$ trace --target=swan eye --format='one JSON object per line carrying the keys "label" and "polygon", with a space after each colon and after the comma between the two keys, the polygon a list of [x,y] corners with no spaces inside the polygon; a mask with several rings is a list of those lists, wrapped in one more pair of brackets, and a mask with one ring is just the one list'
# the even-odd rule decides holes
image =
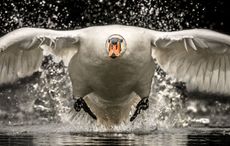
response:
{"label": "swan eye", "polygon": [[108,43],[110,43],[110,39],[108,39]]}
{"label": "swan eye", "polygon": [[123,39],[120,39],[121,44],[123,41]]}

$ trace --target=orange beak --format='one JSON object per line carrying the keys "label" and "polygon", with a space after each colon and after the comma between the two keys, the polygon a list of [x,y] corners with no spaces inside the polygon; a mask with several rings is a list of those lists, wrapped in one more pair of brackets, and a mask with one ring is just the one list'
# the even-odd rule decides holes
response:
{"label": "orange beak", "polygon": [[119,55],[120,57],[121,51],[121,46],[119,41],[118,40],[117,44],[114,44],[110,43],[109,46],[109,57],[114,58],[118,57]]}

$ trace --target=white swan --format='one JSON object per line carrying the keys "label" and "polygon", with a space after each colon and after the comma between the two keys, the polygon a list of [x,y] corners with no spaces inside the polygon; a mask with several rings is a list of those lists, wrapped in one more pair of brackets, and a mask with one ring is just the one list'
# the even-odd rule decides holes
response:
{"label": "white swan", "polygon": [[135,104],[139,101],[136,112],[131,118],[131,122],[140,111],[148,108],[148,97],[150,92],[152,79],[154,72],[154,66],[153,58],[155,58],[164,70],[178,79],[186,82],[188,90],[197,90],[204,92],[230,95],[230,36],[218,33],[210,30],[198,29],[170,32],[160,32],[138,27],[115,25],[110,25],[106,26],[98,26],[82,29],[70,31],[58,31],[45,29],[31,28],[22,28],[9,33],[0,38],[0,84],[11,83],[20,78],[30,75],[38,69],[41,64],[43,54],[51,53],[61,58],[68,67],[73,89],[73,94],[76,99],[75,108],[78,111],[82,108],[90,114],[94,118],[104,124],[118,124],[122,121],[128,119],[131,106]]}

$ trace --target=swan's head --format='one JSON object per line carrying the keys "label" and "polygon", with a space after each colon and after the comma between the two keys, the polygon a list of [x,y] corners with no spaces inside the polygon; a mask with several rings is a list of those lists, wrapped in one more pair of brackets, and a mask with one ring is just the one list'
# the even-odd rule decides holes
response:
{"label": "swan's head", "polygon": [[111,35],[107,40],[106,43],[106,47],[108,54],[108,56],[114,59],[122,55],[126,50],[126,42],[124,38],[120,35],[116,34]]}

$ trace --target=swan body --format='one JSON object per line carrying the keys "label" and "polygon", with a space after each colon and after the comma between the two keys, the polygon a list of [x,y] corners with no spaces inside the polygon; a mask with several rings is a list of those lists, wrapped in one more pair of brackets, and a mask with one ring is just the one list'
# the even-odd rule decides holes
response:
{"label": "swan body", "polygon": [[58,31],[46,29],[32,28],[22,28],[9,33],[0,38],[0,84],[5,84],[12,83],[19,78],[31,75],[38,69],[41,64],[43,55],[51,54],[62,60],[68,68],[73,90],[74,98],[83,97],[92,111],[98,117],[98,121],[106,125],[111,125],[118,124],[128,119],[131,107],[136,105],[142,99],[149,96],[154,72],[155,65],[152,59],[156,59],[160,66],[168,73],[180,80],[185,82],[189,91],[196,90],[203,92],[230,95],[230,84],[229,80],[230,76],[230,36],[209,30],[201,29],[195,29],[171,32],[161,32],[138,27],[118,25],[108,25],[106,26],[97,26],[81,29],[69,31]]}

